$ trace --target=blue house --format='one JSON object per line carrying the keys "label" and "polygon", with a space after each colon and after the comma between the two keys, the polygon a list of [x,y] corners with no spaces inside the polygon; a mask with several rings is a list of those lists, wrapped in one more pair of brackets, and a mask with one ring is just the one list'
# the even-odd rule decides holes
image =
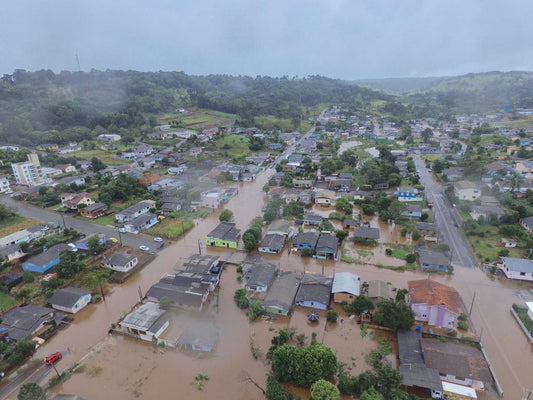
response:
{"label": "blue house", "polygon": [[422,271],[428,271],[447,272],[450,262],[450,257],[444,253],[431,250],[424,248],[418,248],[417,251],[419,257],[419,261]]}
{"label": "blue house", "polygon": [[59,263],[59,255],[62,251],[71,250],[69,246],[63,243],[59,244],[51,247],[45,251],[37,255],[32,257],[25,262],[22,263],[22,268],[24,271],[37,272],[42,274],[44,273]]}
{"label": "blue house", "polygon": [[326,310],[330,302],[332,285],[334,279],[320,275],[305,274],[303,277],[295,299],[295,304],[298,306],[307,307],[322,310]]}
{"label": "blue house", "polygon": [[314,251],[319,237],[319,233],[315,231],[310,231],[308,232],[302,232],[297,234],[294,238],[292,242],[292,247],[298,250],[300,250],[306,247],[310,248]]}
{"label": "blue house", "polygon": [[273,150],[277,150],[282,149],[283,145],[280,143],[273,143],[268,145],[269,149]]}
{"label": "blue house", "polygon": [[397,197],[398,201],[421,201],[424,199],[423,198],[419,192],[418,189],[411,187],[399,187],[397,193]]}

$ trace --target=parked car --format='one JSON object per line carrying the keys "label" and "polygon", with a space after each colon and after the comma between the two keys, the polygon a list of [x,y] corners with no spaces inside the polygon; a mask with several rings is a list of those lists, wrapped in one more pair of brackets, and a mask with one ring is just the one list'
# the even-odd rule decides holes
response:
{"label": "parked car", "polygon": [[154,237],[154,241],[157,242],[163,242],[163,239],[160,237]]}
{"label": "parked car", "polygon": [[118,229],[118,232],[122,233],[126,233],[127,232],[125,228],[122,227]]}
{"label": "parked car", "polygon": [[144,251],[149,251],[149,247],[145,245],[140,245],[139,248]]}
{"label": "parked car", "polygon": [[62,356],[61,352],[56,352],[46,357],[45,360],[46,365],[52,365],[58,361],[62,358]]}

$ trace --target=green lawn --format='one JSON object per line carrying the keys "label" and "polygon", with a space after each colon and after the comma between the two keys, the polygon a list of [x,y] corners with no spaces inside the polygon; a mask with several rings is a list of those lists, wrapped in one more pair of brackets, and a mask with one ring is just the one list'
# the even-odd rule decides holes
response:
{"label": "green lawn", "polygon": [[109,225],[113,225],[113,224],[115,220],[115,215],[113,214],[94,219],[89,219],[85,217],[79,216],[76,217],[76,218],[84,221],[91,222],[106,226]]}
{"label": "green lawn", "polygon": [[89,150],[87,151],[83,151],[72,153],[73,156],[83,159],[89,160],[94,157],[98,158],[107,165],[120,165],[129,164],[130,161],[118,158],[114,158],[116,151],[110,152],[99,150]]}
{"label": "green lawn", "polygon": [[530,333],[532,336],[533,334],[533,322],[527,313],[527,308],[523,308],[518,306],[517,304],[513,304],[513,308],[518,315],[520,319]]}
{"label": "green lawn", "polygon": [[[469,242],[478,261],[483,262],[490,262],[498,260],[498,253],[506,248],[501,247],[500,241],[502,236],[498,231],[498,228],[488,224],[483,224],[475,232],[477,235],[466,234],[470,231],[466,230],[465,235]],[[522,258],[527,256],[526,251],[518,248],[508,248],[510,257]]]}
{"label": "green lawn", "polygon": [[250,139],[236,135],[227,135],[217,140],[215,144],[217,148],[217,150],[228,157],[238,159],[244,157],[250,153],[249,147],[248,145]]}
{"label": "green lawn", "polygon": [[28,219],[18,215],[15,216],[10,218],[0,220],[0,237],[2,237],[18,231],[37,224],[41,224],[43,223],[35,220]]}
{"label": "green lawn", "polygon": [[0,292],[0,311],[3,311],[7,309],[17,303],[17,300],[6,293]]}
{"label": "green lawn", "polygon": [[290,119],[283,118],[279,118],[271,115],[262,115],[254,118],[256,125],[261,128],[268,131],[273,130],[289,131],[293,131],[297,130],[301,132],[307,132],[312,126],[311,122],[306,119],[302,119],[299,128],[295,129],[294,125]]}
{"label": "green lawn", "polygon": [[194,222],[190,220],[180,220],[167,218],[162,221],[145,232],[151,235],[163,237],[169,239],[177,239],[185,233],[194,226]]}

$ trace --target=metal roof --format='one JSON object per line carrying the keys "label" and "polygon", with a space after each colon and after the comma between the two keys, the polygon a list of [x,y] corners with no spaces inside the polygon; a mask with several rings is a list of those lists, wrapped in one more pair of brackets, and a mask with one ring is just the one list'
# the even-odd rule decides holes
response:
{"label": "metal roof", "polygon": [[159,308],[159,304],[150,302],[147,302],[134,311],[127,315],[120,323],[121,326],[139,330],[144,331],[148,331],[157,321],[165,312],[165,311]]}
{"label": "metal roof", "polygon": [[334,275],[333,283],[331,291],[333,293],[349,293],[359,297],[360,291],[360,286],[361,284],[359,276],[353,273],[349,272],[339,272]]}
{"label": "metal roof", "polygon": [[533,260],[519,258],[507,257],[501,257],[502,261],[504,262],[508,269],[519,272],[533,273]]}

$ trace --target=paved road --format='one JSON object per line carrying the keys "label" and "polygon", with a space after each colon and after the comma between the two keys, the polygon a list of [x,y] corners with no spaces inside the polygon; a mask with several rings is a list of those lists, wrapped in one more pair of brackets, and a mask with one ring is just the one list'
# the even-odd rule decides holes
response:
{"label": "paved road", "polygon": [[60,225],[64,225],[68,228],[73,228],[87,235],[100,233],[105,234],[107,238],[114,237],[121,239],[123,244],[133,248],[137,248],[141,245],[147,246],[151,249],[155,249],[155,243],[152,237],[147,235],[141,234],[137,235],[129,233],[125,233],[119,234],[116,228],[100,225],[57,213],[52,211],[34,206],[25,202],[16,201],[7,196],[0,196],[0,202],[13,209],[22,216],[44,222],[44,223],[54,221]]}
{"label": "paved road", "polygon": [[423,160],[418,155],[414,155],[414,159],[421,183],[425,186],[426,197],[428,201],[433,202],[433,210],[436,222],[439,229],[441,238],[449,245],[452,252],[452,265],[461,267],[474,268],[479,266],[464,235],[460,229],[456,226],[457,220],[453,207],[449,202],[444,193],[444,187],[436,181],[430,172],[426,168]]}

